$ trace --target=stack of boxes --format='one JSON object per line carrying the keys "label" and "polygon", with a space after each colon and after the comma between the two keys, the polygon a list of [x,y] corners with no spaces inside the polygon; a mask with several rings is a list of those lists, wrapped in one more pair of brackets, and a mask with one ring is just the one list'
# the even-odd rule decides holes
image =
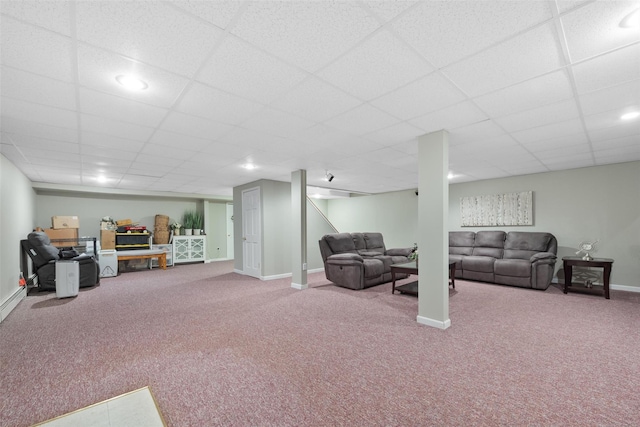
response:
{"label": "stack of boxes", "polygon": [[51,240],[53,245],[57,247],[63,247],[76,246],[78,245],[79,227],[79,220],[78,216],[52,216],[52,228],[43,230]]}
{"label": "stack of boxes", "polygon": [[115,244],[116,246],[115,238],[117,226],[111,222],[101,221],[100,228],[100,235],[101,249],[111,250],[115,250]]}
{"label": "stack of boxes", "polygon": [[111,221],[106,221],[102,220],[100,224],[100,249],[99,253],[100,277],[115,277],[118,273],[118,265],[117,256],[115,248],[116,242],[116,235],[117,225]]}

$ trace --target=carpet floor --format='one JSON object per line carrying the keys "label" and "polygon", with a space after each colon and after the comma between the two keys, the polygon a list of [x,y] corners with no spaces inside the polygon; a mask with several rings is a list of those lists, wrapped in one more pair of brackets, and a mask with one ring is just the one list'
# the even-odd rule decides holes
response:
{"label": "carpet floor", "polygon": [[417,297],[391,294],[391,283],[356,291],[335,287],[321,273],[309,274],[309,289],[301,291],[290,288],[290,279],[262,281],[233,273],[232,261],[126,273],[103,279],[98,287],[82,289],[77,298],[57,300],[54,293],[31,293],[0,325],[0,426],[27,426],[149,385],[168,426],[175,426],[597,426],[640,426],[640,295],[612,290],[610,300],[595,296],[563,293],[555,286],[539,291],[457,280],[455,290],[450,289],[450,328],[444,331],[417,324]]}

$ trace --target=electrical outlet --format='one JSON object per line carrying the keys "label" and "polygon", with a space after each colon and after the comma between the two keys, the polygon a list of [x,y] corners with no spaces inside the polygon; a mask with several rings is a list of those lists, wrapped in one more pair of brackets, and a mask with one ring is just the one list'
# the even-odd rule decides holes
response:
{"label": "electrical outlet", "polygon": [[302,270],[305,271],[307,270],[307,263],[303,263],[302,266]]}

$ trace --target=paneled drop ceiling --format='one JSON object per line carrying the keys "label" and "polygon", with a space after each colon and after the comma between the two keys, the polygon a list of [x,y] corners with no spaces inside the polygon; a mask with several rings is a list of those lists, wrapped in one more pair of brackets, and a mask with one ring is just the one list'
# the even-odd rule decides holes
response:
{"label": "paneled drop ceiling", "polygon": [[[292,170],[307,169],[309,185],[373,194],[418,187],[417,136],[445,128],[450,134],[450,182],[471,181],[640,160],[640,119],[622,120],[621,115],[640,110],[640,27],[621,28],[620,20],[640,7],[637,1],[166,1],[1,1],[1,152],[34,182],[40,183],[223,196],[230,196],[233,187],[262,178],[289,182]],[[131,92],[115,80],[116,75],[136,74],[149,88]],[[336,177],[331,183],[323,181],[328,170]]]}

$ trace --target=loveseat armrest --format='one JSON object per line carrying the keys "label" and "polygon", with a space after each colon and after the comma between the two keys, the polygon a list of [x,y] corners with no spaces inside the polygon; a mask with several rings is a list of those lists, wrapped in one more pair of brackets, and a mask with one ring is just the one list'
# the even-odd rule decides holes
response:
{"label": "loveseat armrest", "polygon": [[394,256],[405,256],[407,257],[413,252],[413,248],[394,248],[386,250],[386,251],[385,255]]}
{"label": "loveseat armrest", "polygon": [[541,252],[535,254],[531,256],[530,261],[533,263],[541,261],[554,262],[554,264],[557,258],[555,254],[551,252]]}
{"label": "loveseat armrest", "polygon": [[327,262],[345,263],[348,262],[358,262],[363,263],[363,258],[359,254],[351,253],[344,253],[340,254],[336,254],[332,255],[327,258]]}

